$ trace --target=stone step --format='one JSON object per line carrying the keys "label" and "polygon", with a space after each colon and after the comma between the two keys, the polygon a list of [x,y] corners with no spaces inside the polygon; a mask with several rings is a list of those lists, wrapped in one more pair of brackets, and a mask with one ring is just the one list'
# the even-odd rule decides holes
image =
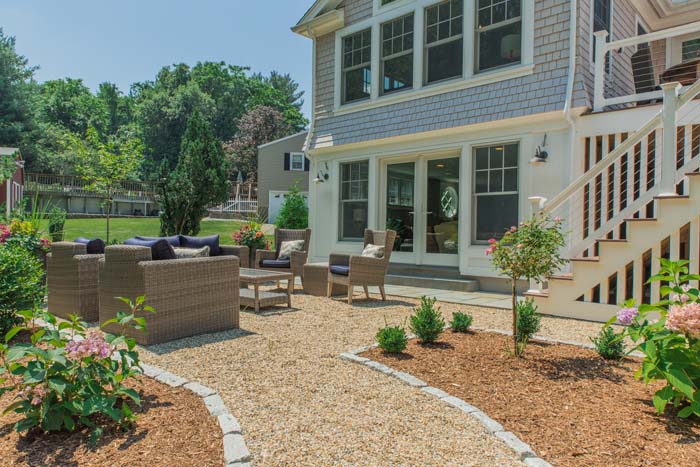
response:
{"label": "stone step", "polygon": [[390,263],[389,267],[388,274],[400,276],[409,276],[425,278],[435,278],[460,280],[462,277],[457,267],[438,266],[418,265],[412,264]]}
{"label": "stone step", "polygon": [[464,279],[450,279],[434,277],[424,277],[409,275],[404,275],[388,274],[386,277],[386,284],[389,285],[417,287],[428,289],[434,289],[455,291],[462,292],[474,292],[479,290],[479,284],[478,280]]}

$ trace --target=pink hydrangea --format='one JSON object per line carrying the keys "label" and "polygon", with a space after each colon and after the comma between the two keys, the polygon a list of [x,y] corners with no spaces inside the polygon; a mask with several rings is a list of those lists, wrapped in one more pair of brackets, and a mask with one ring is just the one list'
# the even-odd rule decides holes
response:
{"label": "pink hydrangea", "polygon": [[5,243],[8,238],[9,238],[11,234],[9,226],[4,224],[0,224],[0,244]]}
{"label": "pink hydrangea", "polygon": [[517,227],[516,226],[512,226],[511,225],[510,232],[514,232],[513,233],[517,231]]}
{"label": "pink hydrangea", "polygon": [[495,251],[497,248],[497,244],[493,243],[495,244],[491,244],[485,251],[485,255],[487,256],[490,255],[495,252]]}
{"label": "pink hydrangea", "polygon": [[670,294],[670,300],[674,302],[678,302],[685,303],[689,301],[690,299],[689,295],[686,293],[692,288],[688,285],[683,285],[681,289],[685,292],[683,294],[679,294],[675,293]]}
{"label": "pink hydrangea", "polygon": [[670,330],[695,338],[700,338],[700,303],[692,302],[680,306],[676,305],[671,306],[668,313],[665,327]]}
{"label": "pink hydrangea", "polygon": [[633,307],[628,307],[620,310],[617,314],[617,319],[620,324],[625,325],[630,325],[639,314],[638,309]]}
{"label": "pink hydrangea", "polygon": [[102,359],[109,357],[112,351],[111,347],[104,339],[102,335],[96,332],[91,332],[85,339],[74,339],[68,342],[65,347],[65,351],[69,359],[76,360],[81,360],[88,357],[96,357]]}

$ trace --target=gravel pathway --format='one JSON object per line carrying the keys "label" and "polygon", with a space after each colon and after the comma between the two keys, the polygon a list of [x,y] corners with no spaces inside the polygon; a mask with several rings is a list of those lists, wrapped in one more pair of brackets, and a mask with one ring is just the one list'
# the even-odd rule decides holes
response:
{"label": "gravel pathway", "polygon": [[[518,467],[523,466],[506,447],[488,434],[481,425],[461,412],[417,390],[369,369],[339,360],[339,353],[373,343],[376,330],[386,323],[403,324],[417,300],[393,297],[387,302],[356,300],[354,308],[341,301],[295,294],[294,311],[263,316],[241,312],[241,330],[191,338],[142,350],[143,360],[218,390],[230,411],[239,419],[255,466],[441,466],[499,466]],[[599,324],[544,317],[541,335],[584,342],[601,328]],[[508,311],[442,303],[442,311],[447,316],[458,310],[472,312],[476,326],[509,329]]]}

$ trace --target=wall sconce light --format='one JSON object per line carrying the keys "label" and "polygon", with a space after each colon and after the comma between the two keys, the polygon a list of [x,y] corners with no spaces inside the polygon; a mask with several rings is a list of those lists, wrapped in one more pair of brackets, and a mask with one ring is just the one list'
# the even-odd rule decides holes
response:
{"label": "wall sconce light", "polygon": [[317,172],[317,177],[312,181],[315,183],[324,183],[324,182],[329,180],[329,169],[327,161],[325,164],[325,170],[323,169],[319,170],[318,174]]}
{"label": "wall sconce light", "polygon": [[530,164],[535,166],[539,166],[545,164],[548,160],[549,155],[546,149],[547,141],[547,136],[545,133],[544,138],[541,146],[537,146],[536,151],[534,157],[530,160]]}

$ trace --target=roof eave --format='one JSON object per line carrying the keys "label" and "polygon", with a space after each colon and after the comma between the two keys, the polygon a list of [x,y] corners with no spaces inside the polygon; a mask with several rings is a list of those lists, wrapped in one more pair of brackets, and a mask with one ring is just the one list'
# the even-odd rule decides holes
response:
{"label": "roof eave", "polygon": [[313,38],[333,32],[344,27],[345,20],[344,15],[344,9],[334,9],[325,13],[298,24],[291,28],[293,32],[308,38]]}

